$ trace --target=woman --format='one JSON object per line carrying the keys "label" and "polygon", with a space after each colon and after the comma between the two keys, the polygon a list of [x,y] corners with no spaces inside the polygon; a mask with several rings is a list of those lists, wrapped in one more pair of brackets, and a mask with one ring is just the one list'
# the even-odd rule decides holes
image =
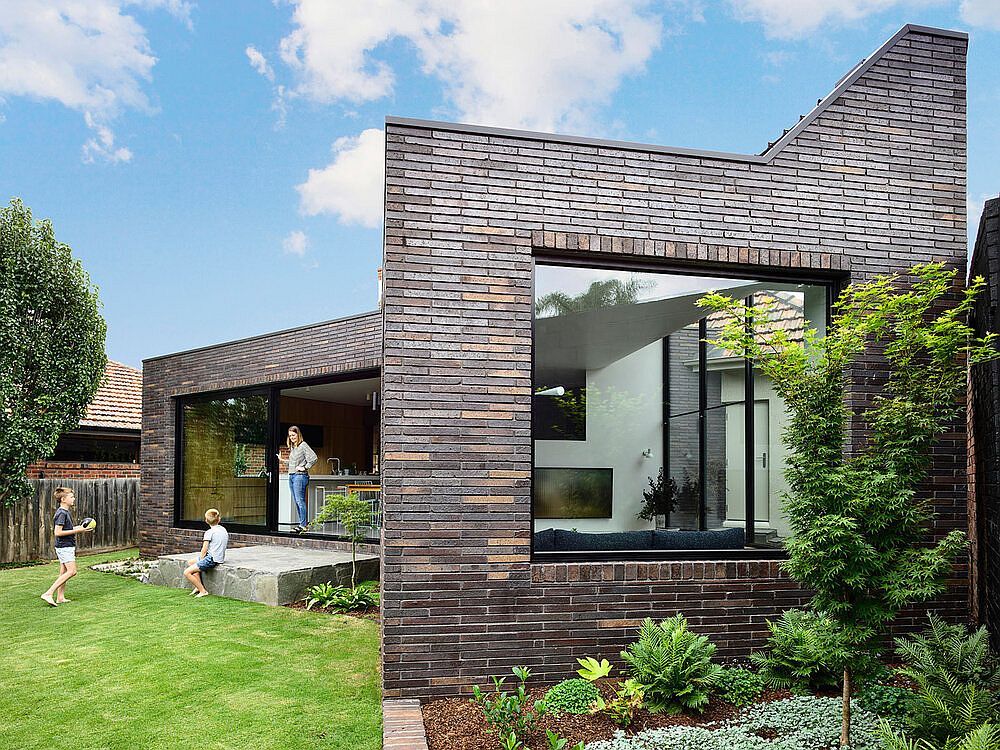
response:
{"label": "woman", "polygon": [[[298,511],[299,523],[293,530],[297,533],[304,531],[308,522],[306,494],[309,480],[308,470],[317,462],[317,455],[303,438],[300,429],[296,426],[291,426],[288,431],[286,444],[289,450],[287,461],[289,476],[289,484],[292,496]],[[279,461],[285,461],[280,454],[278,454]]]}

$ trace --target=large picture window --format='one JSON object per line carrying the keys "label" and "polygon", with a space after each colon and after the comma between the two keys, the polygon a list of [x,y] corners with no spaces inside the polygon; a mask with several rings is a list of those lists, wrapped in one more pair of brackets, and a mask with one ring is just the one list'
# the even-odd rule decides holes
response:
{"label": "large picture window", "polygon": [[[779,551],[789,530],[781,510],[786,456],[780,440],[787,418],[787,409],[768,379],[739,357],[710,345],[724,320],[695,305],[706,292],[718,291],[766,309],[769,321],[804,346],[806,329],[826,332],[828,284],[725,278],[572,266],[538,261],[535,270],[533,429],[534,451],[533,511],[536,552],[594,552],[622,554],[663,550],[709,552],[755,549]],[[602,513],[592,513],[593,501],[581,505],[579,489],[569,478],[604,476]]]}

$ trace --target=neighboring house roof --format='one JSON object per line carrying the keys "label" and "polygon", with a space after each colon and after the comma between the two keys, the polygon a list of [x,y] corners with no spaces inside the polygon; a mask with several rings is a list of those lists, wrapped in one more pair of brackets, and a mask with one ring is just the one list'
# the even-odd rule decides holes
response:
{"label": "neighboring house roof", "polygon": [[84,417],[80,422],[80,428],[104,428],[123,429],[139,431],[141,427],[142,413],[142,371],[112,360],[108,360],[103,381],[94,398],[88,406]]}

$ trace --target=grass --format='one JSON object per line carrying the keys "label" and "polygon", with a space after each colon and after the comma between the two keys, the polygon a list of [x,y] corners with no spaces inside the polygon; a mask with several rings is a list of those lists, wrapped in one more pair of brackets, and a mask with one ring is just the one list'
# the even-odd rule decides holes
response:
{"label": "grass", "polygon": [[124,577],[87,570],[87,565],[135,555],[134,550],[79,558],[79,574],[67,584],[68,604],[52,609],[38,598],[58,573],[58,563],[0,572],[0,736],[3,747],[36,750],[63,747],[79,750],[203,750],[330,748],[373,750],[381,747],[378,624],[363,619],[278,608],[215,597],[193,600],[186,591],[145,585]]}

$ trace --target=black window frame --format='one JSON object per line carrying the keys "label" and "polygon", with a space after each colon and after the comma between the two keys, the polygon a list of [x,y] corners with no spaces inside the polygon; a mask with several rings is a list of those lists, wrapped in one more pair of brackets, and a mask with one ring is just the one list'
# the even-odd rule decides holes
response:
{"label": "black window frame", "polygon": [[[826,327],[830,325],[834,301],[849,282],[849,275],[843,271],[820,269],[790,269],[730,263],[685,262],[674,259],[662,261],[648,259],[614,258],[594,252],[568,254],[536,251],[532,258],[531,289],[531,379],[533,392],[535,377],[535,308],[537,269],[539,265],[600,270],[710,277],[763,282],[807,284],[826,288]],[[531,468],[528,487],[529,499],[530,555],[532,563],[581,562],[682,561],[691,560],[785,560],[788,556],[783,548],[746,546],[740,549],[698,550],[547,551],[535,551],[534,475],[535,463],[535,438],[533,422],[531,428]],[[705,447],[706,376],[706,318],[699,318],[699,448]],[[748,396],[753,394],[753,365],[745,360],[744,369],[744,466],[752,466],[754,447],[752,440],[754,426],[752,410],[746,407]],[[745,471],[747,504],[750,508],[754,494],[752,471]],[[746,513],[746,538],[752,542],[756,513]],[[663,393],[664,430],[669,424],[669,394]],[[667,373],[669,353],[668,337],[663,338],[663,372]],[[704,480],[700,484],[700,513],[704,513],[706,488]],[[706,461],[704,451],[699,450],[699,473],[704,473]]]}
{"label": "black window frame", "polygon": [[[186,404],[253,395],[264,395],[268,397],[268,434],[272,445],[277,446],[280,442],[280,429],[279,398],[282,390],[301,387],[375,378],[382,379],[381,368],[365,368],[340,373],[256,384],[242,387],[182,394],[172,397],[174,414],[173,528],[203,530],[207,527],[203,521],[182,519],[183,497],[183,408]],[[267,450],[267,469],[275,479],[267,488],[267,501],[266,522],[262,525],[253,525],[226,523],[227,530],[236,533],[284,538],[350,541],[348,536],[311,532],[305,537],[294,532],[277,529],[278,493],[277,478],[280,473],[275,451]],[[364,539],[361,543],[379,543],[373,537]]]}

